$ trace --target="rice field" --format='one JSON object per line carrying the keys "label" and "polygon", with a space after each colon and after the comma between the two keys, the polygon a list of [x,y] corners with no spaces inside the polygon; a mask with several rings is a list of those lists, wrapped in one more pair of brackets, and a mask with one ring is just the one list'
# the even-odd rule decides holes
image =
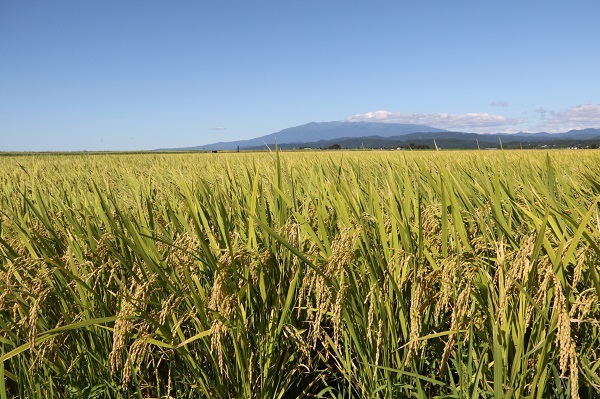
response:
{"label": "rice field", "polygon": [[17,398],[574,398],[600,397],[600,151],[544,151],[368,152],[185,154],[41,155],[0,157],[0,376],[0,399]]}

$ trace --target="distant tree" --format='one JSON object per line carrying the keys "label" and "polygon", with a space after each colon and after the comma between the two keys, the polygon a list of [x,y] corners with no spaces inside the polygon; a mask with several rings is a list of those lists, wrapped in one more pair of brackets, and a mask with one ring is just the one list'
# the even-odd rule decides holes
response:
{"label": "distant tree", "polygon": [[409,145],[404,148],[411,149],[430,149],[429,145],[424,144],[420,144],[410,143]]}
{"label": "distant tree", "polygon": [[332,145],[327,148],[330,149],[336,150],[341,148],[342,147],[338,144],[336,143]]}

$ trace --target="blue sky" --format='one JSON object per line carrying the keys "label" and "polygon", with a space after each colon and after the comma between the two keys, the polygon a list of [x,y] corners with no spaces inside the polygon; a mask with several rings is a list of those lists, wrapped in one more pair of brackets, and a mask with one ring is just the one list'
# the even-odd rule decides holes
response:
{"label": "blue sky", "polygon": [[563,131],[573,128],[600,127],[600,24],[596,23],[600,10],[599,1],[324,1],[108,1],[12,1],[0,1],[0,151],[124,150],[190,146],[255,137],[309,122],[341,120],[422,123],[437,127],[474,132]]}

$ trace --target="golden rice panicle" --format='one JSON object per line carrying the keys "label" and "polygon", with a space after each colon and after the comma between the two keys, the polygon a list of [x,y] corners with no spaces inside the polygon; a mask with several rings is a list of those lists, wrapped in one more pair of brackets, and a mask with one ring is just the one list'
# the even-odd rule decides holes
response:
{"label": "golden rice panicle", "polygon": [[373,330],[372,328],[375,315],[375,305],[377,300],[376,295],[376,287],[374,283],[371,288],[367,294],[363,304],[369,303],[369,306],[367,316],[367,328],[366,333],[369,344],[373,343],[372,342],[373,336]]}
{"label": "golden rice panicle", "polygon": [[334,295],[335,301],[329,303],[334,333],[334,345],[339,348],[339,341],[342,328],[342,312],[345,299],[345,295],[349,287],[346,281],[346,268],[349,267],[354,257],[354,251],[356,243],[360,235],[360,229],[356,229],[351,233],[351,228],[344,228],[338,224],[339,235],[333,242],[331,248],[331,254],[326,266],[326,273],[329,278],[335,280],[339,286]]}
{"label": "golden rice panicle", "polygon": [[422,311],[427,302],[427,296],[428,288],[426,271],[422,270],[415,276],[413,276],[409,314],[410,318],[409,348],[406,360],[407,364],[416,353],[419,347],[419,340],[423,319]]}
{"label": "golden rice panicle", "polygon": [[450,328],[449,330],[451,333],[445,346],[444,349],[440,364],[440,372],[444,370],[446,366],[451,353],[457,340],[458,331],[466,328],[465,323],[469,320],[468,316],[470,309],[470,303],[471,287],[470,282],[467,282],[466,286],[462,287],[453,310]]}
{"label": "golden rice panicle", "polygon": [[572,342],[569,348],[569,367],[570,383],[570,387],[571,399],[579,399],[579,391],[578,393],[579,385],[579,372],[577,354],[575,344],[576,343]]}
{"label": "golden rice panicle", "polygon": [[124,386],[128,385],[131,381],[134,372],[139,369],[140,361],[148,351],[149,346],[147,340],[152,335],[145,333],[141,337],[137,339],[131,344],[127,353],[128,357],[123,368],[122,377]]}
{"label": "golden rice panicle", "polygon": [[554,307],[558,314],[556,341],[556,345],[559,350],[559,363],[560,369],[563,375],[567,372],[571,355],[572,345],[570,322],[570,319],[566,304],[566,299],[563,292],[561,284],[555,274],[554,279]]}
{"label": "golden rice panicle", "polygon": [[525,323],[525,328],[530,327],[536,307],[543,308],[543,305],[547,299],[550,283],[555,280],[555,276],[551,261],[546,254],[539,259],[537,266],[538,279],[537,290],[533,299],[533,303],[528,304]]}
{"label": "golden rice panicle", "polygon": [[134,314],[134,306],[123,298],[122,300],[122,304],[114,324],[112,349],[109,355],[111,371],[114,375],[121,369],[122,363],[122,355],[126,347],[126,338],[133,329],[134,323],[131,318]]}
{"label": "golden rice panicle", "polygon": [[454,294],[456,289],[459,285],[458,282],[459,276],[463,270],[459,261],[456,257],[449,257],[442,260],[440,268],[437,272],[432,272],[432,277],[435,276],[439,286],[439,290],[438,297],[435,304],[434,317],[439,320],[441,314],[451,311],[451,302],[450,300]]}
{"label": "golden rice panicle", "polygon": [[380,359],[380,354],[384,349],[383,323],[383,319],[379,319],[376,346],[375,363],[375,367],[373,367],[374,372],[373,377],[375,381],[376,377]]}
{"label": "golden rice panicle", "polygon": [[[146,281],[141,277],[140,264],[136,262],[134,266],[134,273],[139,274],[137,279],[131,278],[128,285],[121,286],[120,299],[120,306],[115,323],[113,331],[113,342],[109,357],[112,374],[116,374],[123,366],[122,358],[124,353],[128,353],[130,357],[127,340],[133,332],[143,333],[148,331],[148,325],[143,321],[136,323],[133,316],[136,314],[136,308],[147,302],[152,287],[156,280],[156,276],[151,276]],[[129,361],[128,359],[125,364],[127,373],[123,373],[123,385],[130,383],[131,373],[131,365],[127,366]],[[138,352],[144,348],[139,346]],[[136,282],[140,280],[141,284]],[[138,353],[135,354],[137,359]]]}
{"label": "golden rice panicle", "polygon": [[323,316],[331,309],[332,301],[332,294],[331,289],[323,276],[318,275],[315,277],[314,292],[313,292],[315,299],[315,308],[314,315],[310,323],[310,334],[312,337],[312,350],[316,349],[318,343],[322,338],[323,333],[322,328]]}
{"label": "golden rice panicle", "polygon": [[442,245],[441,238],[441,218],[442,216],[441,205],[434,203],[435,204],[422,205],[421,216],[422,230],[427,239],[431,242],[433,247],[439,252],[441,252]]}
{"label": "golden rice panicle", "polygon": [[219,369],[222,375],[227,375],[227,370],[224,360],[224,352],[223,343],[228,332],[227,326],[223,323],[223,319],[227,319],[233,315],[235,306],[235,298],[228,292],[225,279],[230,278],[228,267],[232,264],[228,252],[221,257],[219,263],[221,267],[215,274],[215,278],[211,290],[210,299],[208,305],[209,309],[215,312],[212,321],[210,329],[212,351],[216,352],[218,361]]}
{"label": "golden rice panicle", "polygon": [[581,282],[583,274],[583,270],[587,259],[593,259],[594,255],[591,249],[585,247],[581,247],[577,252],[576,258],[577,262],[573,272],[573,278],[571,286],[577,292],[577,285]]}

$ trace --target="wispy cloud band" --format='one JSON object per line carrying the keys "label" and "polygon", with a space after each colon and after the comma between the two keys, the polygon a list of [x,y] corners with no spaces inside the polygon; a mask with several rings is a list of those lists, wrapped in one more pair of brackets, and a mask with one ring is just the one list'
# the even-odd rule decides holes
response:
{"label": "wispy cloud band", "polygon": [[538,130],[543,130],[549,132],[560,132],[575,129],[596,128],[600,128],[600,104],[586,104],[574,106],[562,111],[557,111],[549,110],[540,107],[534,111],[539,113],[541,119],[537,127]]}
{"label": "wispy cloud band", "polygon": [[508,127],[523,123],[523,120],[504,116],[485,113],[452,114],[446,113],[414,113],[392,112],[382,110],[361,114],[356,114],[346,119],[351,122],[371,122],[394,123],[418,124],[450,130],[475,130],[478,132],[495,132],[507,129]]}

